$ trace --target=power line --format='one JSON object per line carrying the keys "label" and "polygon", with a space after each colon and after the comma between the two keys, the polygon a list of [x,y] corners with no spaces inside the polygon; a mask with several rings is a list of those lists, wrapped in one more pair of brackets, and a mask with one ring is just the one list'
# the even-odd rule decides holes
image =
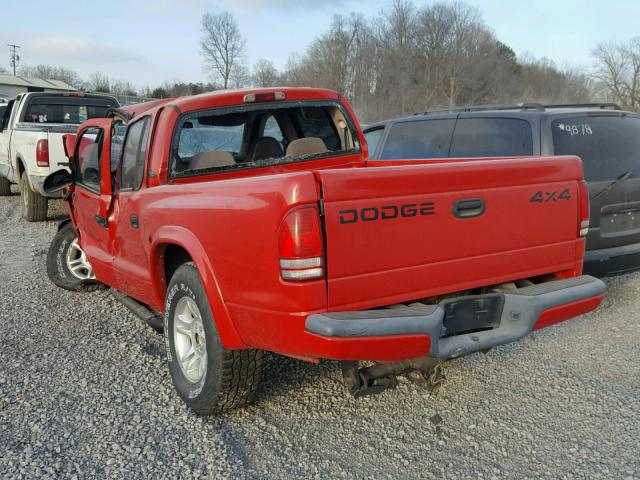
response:
{"label": "power line", "polygon": [[14,77],[16,75],[16,71],[17,63],[19,62],[20,58],[18,54],[17,53],[17,49],[21,48],[21,46],[14,44],[8,44],[9,49],[10,47],[11,54],[11,58],[10,63],[13,68],[13,73]]}

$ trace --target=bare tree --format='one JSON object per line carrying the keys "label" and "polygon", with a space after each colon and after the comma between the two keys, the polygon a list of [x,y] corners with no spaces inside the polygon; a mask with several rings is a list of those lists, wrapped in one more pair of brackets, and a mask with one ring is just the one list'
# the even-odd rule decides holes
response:
{"label": "bare tree", "polygon": [[137,91],[129,81],[115,79],[110,81],[110,93],[131,96],[137,96]]}
{"label": "bare tree", "polygon": [[107,75],[101,72],[95,72],[90,75],[87,85],[88,89],[95,92],[110,93],[111,89],[111,81]]}
{"label": "bare tree", "polygon": [[83,83],[78,73],[65,67],[44,65],[22,65],[19,70],[20,75],[28,77],[62,81],[76,88],[80,89],[83,87]]}
{"label": "bare tree", "polygon": [[593,77],[597,83],[601,95],[608,99],[622,104],[625,108],[635,110],[640,109],[640,37],[636,37],[625,43],[613,43],[599,44],[592,52],[595,62]]}
{"label": "bare tree", "polygon": [[202,54],[209,69],[215,77],[221,80],[224,88],[228,88],[233,75],[243,71],[238,69],[245,64],[246,41],[242,35],[235,19],[229,12],[224,11],[220,13],[205,13],[202,18],[201,27],[202,35],[200,45]]}
{"label": "bare tree", "polygon": [[231,73],[230,80],[230,86],[235,89],[244,88],[249,86],[251,82],[251,74],[248,67],[243,64],[236,64],[233,69]]}
{"label": "bare tree", "polygon": [[273,87],[278,85],[281,80],[280,74],[274,65],[272,61],[265,59],[259,59],[253,66],[252,82],[257,87]]}

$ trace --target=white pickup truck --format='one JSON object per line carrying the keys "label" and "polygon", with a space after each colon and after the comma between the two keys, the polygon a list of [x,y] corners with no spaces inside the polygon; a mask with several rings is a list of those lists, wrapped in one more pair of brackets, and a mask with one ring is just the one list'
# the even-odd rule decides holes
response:
{"label": "white pickup truck", "polygon": [[68,168],[68,159],[64,153],[63,134],[76,133],[77,127],[87,119],[106,116],[108,109],[120,107],[118,101],[110,96],[78,93],[74,92],[65,93],[33,92],[19,95],[14,99],[9,101],[3,115],[0,119],[0,196],[10,196],[10,183],[19,183],[24,217],[27,221],[42,221],[47,218],[48,198],[42,188],[42,182],[49,174],[62,168]]}

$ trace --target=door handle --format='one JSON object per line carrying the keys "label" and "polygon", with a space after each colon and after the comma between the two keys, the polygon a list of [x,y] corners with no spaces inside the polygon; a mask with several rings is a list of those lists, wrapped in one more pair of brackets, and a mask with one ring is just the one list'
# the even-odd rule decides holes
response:
{"label": "door handle", "polygon": [[472,218],[480,216],[485,212],[485,201],[482,199],[475,198],[477,199],[466,199],[460,200],[455,202],[453,208],[453,213],[455,217],[463,219],[468,218]]}
{"label": "door handle", "polygon": [[133,214],[130,217],[130,223],[132,228],[137,229],[139,228],[139,223],[138,216]]}
{"label": "door handle", "polygon": [[101,216],[96,214],[94,218],[95,218],[96,223],[100,226],[104,228],[107,228],[108,226],[108,222],[107,218]]}

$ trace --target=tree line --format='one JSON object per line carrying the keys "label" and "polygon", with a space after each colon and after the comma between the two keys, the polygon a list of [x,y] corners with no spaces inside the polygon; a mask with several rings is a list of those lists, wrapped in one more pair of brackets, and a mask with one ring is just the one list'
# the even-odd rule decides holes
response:
{"label": "tree line", "polygon": [[458,105],[525,102],[564,103],[611,101],[619,103],[626,109],[640,110],[640,37],[621,44],[611,43],[597,45],[592,52],[593,64],[583,70],[559,68],[547,58],[518,57],[510,47],[499,40],[489,26],[485,24],[478,9],[462,2],[430,4],[418,7],[409,0],[393,0],[388,9],[374,16],[353,12],[347,15],[335,15],[329,29],[315,38],[304,51],[291,55],[284,68],[278,70],[270,59],[260,59],[250,66],[246,54],[247,43],[235,18],[228,12],[208,12],[202,16],[200,52],[212,81],[205,83],[166,82],[156,87],[136,88],[129,81],[114,79],[98,71],[85,80],[68,68],[42,65],[21,67],[19,73],[27,76],[62,80],[80,90],[157,98],[196,94],[223,88],[287,86],[309,86],[335,89],[347,97],[362,120],[368,122],[443,107]]}

